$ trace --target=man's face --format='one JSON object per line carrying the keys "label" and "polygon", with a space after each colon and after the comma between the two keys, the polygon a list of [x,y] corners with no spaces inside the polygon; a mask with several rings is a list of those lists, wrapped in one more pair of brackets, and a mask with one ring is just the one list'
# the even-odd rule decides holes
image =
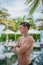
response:
{"label": "man's face", "polygon": [[20,25],[20,31],[23,35],[25,33],[26,29],[27,28],[22,25]]}

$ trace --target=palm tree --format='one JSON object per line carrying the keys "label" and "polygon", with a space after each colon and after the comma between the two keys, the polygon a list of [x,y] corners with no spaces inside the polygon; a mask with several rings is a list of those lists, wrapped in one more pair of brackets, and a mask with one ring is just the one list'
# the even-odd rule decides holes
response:
{"label": "palm tree", "polygon": [[28,21],[31,26],[30,30],[31,29],[36,29],[35,22],[33,18],[33,16],[30,17],[26,19],[28,20]]}
{"label": "palm tree", "polygon": [[17,25],[17,30],[19,30],[19,27],[21,22],[25,22],[26,20],[26,16],[22,16],[24,17],[20,17],[16,18],[17,22],[16,21]]}
{"label": "palm tree", "polygon": [[39,25],[37,26],[39,30],[43,30],[43,19],[41,18],[37,19],[35,22],[37,23],[38,21]]}
{"label": "palm tree", "polygon": [[43,19],[42,18],[38,18],[36,21],[36,22],[39,21],[43,21]]}
{"label": "palm tree", "polygon": [[[41,1],[43,6],[43,0],[27,0],[25,1],[25,4],[27,4],[27,7],[29,5],[28,10],[29,10],[29,14],[33,14],[37,7],[37,9]],[[30,9],[30,10],[29,10]]]}
{"label": "palm tree", "polygon": [[16,19],[10,19],[8,25],[9,23],[8,28],[16,32],[17,31],[17,27],[18,25],[16,21]]}
{"label": "palm tree", "polygon": [[26,16],[22,16],[24,17],[18,17],[17,19],[19,23],[24,22],[26,20]]}
{"label": "palm tree", "polygon": [[8,23],[8,18],[10,15],[9,13],[8,15],[8,10],[4,8],[1,8],[0,11],[0,23],[5,25],[5,27]]}
{"label": "palm tree", "polygon": [[0,18],[2,18],[3,19],[8,17],[9,16],[11,15],[9,13],[8,15],[8,10],[4,8],[0,9]]}

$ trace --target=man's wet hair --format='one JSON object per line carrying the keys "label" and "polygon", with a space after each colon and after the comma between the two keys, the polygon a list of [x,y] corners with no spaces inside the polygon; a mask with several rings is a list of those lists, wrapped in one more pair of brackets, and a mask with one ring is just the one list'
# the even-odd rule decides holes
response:
{"label": "man's wet hair", "polygon": [[25,27],[27,26],[28,30],[30,28],[30,24],[27,22],[23,22],[19,24],[22,25]]}

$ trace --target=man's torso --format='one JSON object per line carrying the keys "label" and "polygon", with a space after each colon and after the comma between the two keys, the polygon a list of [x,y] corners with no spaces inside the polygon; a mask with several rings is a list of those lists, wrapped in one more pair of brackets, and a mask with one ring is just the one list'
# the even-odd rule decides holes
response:
{"label": "man's torso", "polygon": [[[21,65],[27,65],[31,63],[31,59],[30,58],[31,52],[33,48],[31,45],[30,49],[29,49],[24,53],[22,55],[18,55],[18,63]],[[24,37],[26,38],[22,37],[19,42],[19,47],[21,47],[24,43],[25,45],[25,41],[30,38],[28,37]],[[31,41],[30,39],[29,41]],[[28,44],[29,44],[29,43],[28,42]]]}

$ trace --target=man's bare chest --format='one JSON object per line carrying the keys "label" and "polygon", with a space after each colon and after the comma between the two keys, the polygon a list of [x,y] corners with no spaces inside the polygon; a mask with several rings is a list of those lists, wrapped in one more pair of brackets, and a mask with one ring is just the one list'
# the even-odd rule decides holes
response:
{"label": "man's bare chest", "polygon": [[19,47],[20,47],[25,43],[25,39],[24,38],[20,40],[19,43]]}

